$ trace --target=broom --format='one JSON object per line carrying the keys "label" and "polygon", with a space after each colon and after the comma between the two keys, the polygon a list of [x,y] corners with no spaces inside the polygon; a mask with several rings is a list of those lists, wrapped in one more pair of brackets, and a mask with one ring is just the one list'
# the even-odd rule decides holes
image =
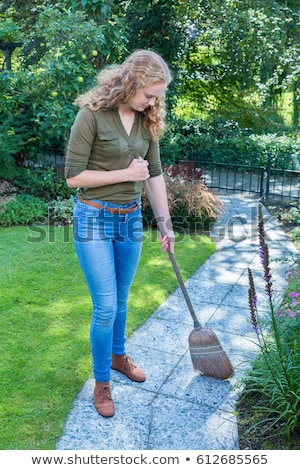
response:
{"label": "broom", "polygon": [[[168,254],[186,302],[194,323],[194,328],[189,335],[188,339],[191,358],[194,370],[200,371],[202,375],[212,377],[223,380],[232,376],[234,372],[233,367],[227,355],[223,349],[214,331],[210,329],[202,327],[196,316],[181,275],[173,253],[168,249]],[[151,191],[148,181],[144,181],[146,193],[153,211],[161,236],[164,237],[165,233],[159,218],[159,216]]]}

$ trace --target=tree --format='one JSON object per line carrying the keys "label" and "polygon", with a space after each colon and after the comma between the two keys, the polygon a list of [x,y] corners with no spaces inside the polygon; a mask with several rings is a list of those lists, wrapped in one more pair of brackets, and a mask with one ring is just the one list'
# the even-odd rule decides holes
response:
{"label": "tree", "polygon": [[[20,166],[28,160],[33,160],[39,157],[39,147],[47,145],[63,145],[76,113],[73,103],[76,96],[94,84],[98,67],[108,62],[113,62],[119,59],[124,48],[122,19],[116,18],[110,10],[100,24],[87,12],[74,7],[65,8],[58,4],[54,6],[50,5],[40,7],[35,23],[30,23],[28,34],[23,36],[24,46],[29,52],[29,56],[19,64],[18,70],[10,72],[6,71],[0,74],[0,133],[3,149],[1,158],[10,168],[11,157]],[[36,53],[36,43],[39,43],[42,53]],[[97,6],[104,6],[107,2],[97,0]],[[33,39],[39,37],[38,42]]]}
{"label": "tree", "polygon": [[181,94],[189,98],[202,112],[206,109],[210,111],[247,108],[251,104],[255,114],[259,108],[276,105],[278,97],[286,90],[292,87],[294,91],[295,113],[297,105],[297,78],[300,64],[299,49],[300,32],[298,24],[299,12],[299,1],[286,1],[254,0],[246,2],[239,0],[211,0],[197,2],[188,18],[185,44],[182,56],[182,85]]}

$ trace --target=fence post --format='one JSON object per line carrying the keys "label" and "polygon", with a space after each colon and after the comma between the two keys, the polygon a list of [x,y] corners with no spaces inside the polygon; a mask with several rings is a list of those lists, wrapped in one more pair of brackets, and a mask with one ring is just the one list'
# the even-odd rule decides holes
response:
{"label": "fence post", "polygon": [[264,189],[264,182],[265,168],[261,168],[260,175],[260,195],[261,199],[263,197]]}
{"label": "fence post", "polygon": [[268,200],[269,198],[270,183],[271,171],[271,156],[272,155],[268,154],[267,163],[267,167],[266,172],[267,170],[266,187],[266,194],[265,199]]}

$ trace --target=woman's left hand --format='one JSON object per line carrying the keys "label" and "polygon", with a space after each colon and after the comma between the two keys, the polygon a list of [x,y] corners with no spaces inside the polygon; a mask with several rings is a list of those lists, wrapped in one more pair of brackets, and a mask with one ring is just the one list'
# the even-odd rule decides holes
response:
{"label": "woman's left hand", "polygon": [[160,241],[163,253],[169,251],[174,254],[175,237],[173,232],[169,232],[169,233],[164,236],[163,237],[160,233]]}

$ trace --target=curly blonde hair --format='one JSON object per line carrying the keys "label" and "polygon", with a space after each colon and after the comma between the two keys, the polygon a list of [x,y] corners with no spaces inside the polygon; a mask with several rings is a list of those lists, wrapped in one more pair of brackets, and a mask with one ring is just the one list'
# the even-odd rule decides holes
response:
{"label": "curly blonde hair", "polygon": [[[97,77],[97,87],[80,96],[75,100],[75,104],[81,107],[88,106],[91,110],[96,111],[100,109],[115,109],[121,104],[125,103],[134,96],[138,89],[148,87],[155,84],[165,83],[168,85],[172,79],[168,66],[161,56],[152,51],[146,50],[138,50],[133,53],[120,65],[109,66],[101,71]],[[142,113],[143,125],[150,132],[152,140],[157,140],[165,132],[165,104],[164,95],[156,98],[154,106],[149,107]]]}

